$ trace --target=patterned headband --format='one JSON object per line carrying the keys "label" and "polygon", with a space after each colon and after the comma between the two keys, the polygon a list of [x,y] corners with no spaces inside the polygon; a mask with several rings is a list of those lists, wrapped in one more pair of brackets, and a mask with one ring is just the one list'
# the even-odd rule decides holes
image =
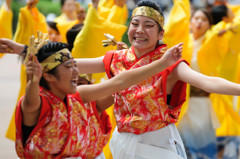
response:
{"label": "patterned headband", "polygon": [[51,70],[62,63],[72,58],[71,54],[67,48],[63,48],[65,49],[60,50],[57,52],[53,54],[47,58],[43,61],[41,63],[42,68],[44,73],[49,71]]}
{"label": "patterned headband", "polygon": [[139,15],[148,17],[154,20],[159,24],[162,29],[164,24],[164,19],[162,15],[157,11],[154,9],[150,7],[145,6],[141,6],[136,8],[135,8],[132,14],[132,19],[134,16],[138,16]]}

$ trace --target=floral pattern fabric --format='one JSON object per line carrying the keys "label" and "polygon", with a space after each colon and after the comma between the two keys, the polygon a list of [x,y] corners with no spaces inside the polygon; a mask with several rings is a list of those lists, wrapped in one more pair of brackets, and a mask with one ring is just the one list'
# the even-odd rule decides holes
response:
{"label": "floral pattern fabric", "polygon": [[[63,158],[70,157],[95,158],[102,152],[103,148],[108,141],[110,136],[110,128],[104,128],[102,122],[110,122],[106,115],[104,111],[102,115],[100,120],[94,102],[84,105],[78,93],[71,95],[67,95],[67,107],[62,100],[57,97],[47,90],[41,89],[40,93],[42,101],[42,106],[40,116],[37,124],[32,132],[28,138],[24,146],[22,140],[22,130],[21,128],[22,124],[21,99],[17,108],[16,117],[16,125],[17,129],[16,136],[16,147],[17,153],[20,158]],[[101,121],[102,118],[106,121]]]}
{"label": "floral pattern fabric", "polygon": [[[115,98],[114,112],[116,119],[119,132],[129,132],[139,134],[150,131],[153,131],[164,127],[171,123],[175,123],[177,121],[181,108],[182,103],[185,101],[185,96],[186,84],[182,82],[177,82],[174,88],[175,89],[172,95],[172,99],[170,105],[166,105],[167,101],[166,87],[167,77],[176,66],[183,60],[181,58],[177,63],[158,74],[138,84],[132,86],[124,90],[114,94]],[[167,49],[166,45],[161,45],[153,51],[146,54],[138,59],[134,52],[134,48],[132,47],[128,50],[119,50],[114,52],[110,52],[105,55],[104,61],[107,74],[110,77],[117,75],[122,72],[132,69],[140,67],[148,64],[162,57],[162,56]]]}

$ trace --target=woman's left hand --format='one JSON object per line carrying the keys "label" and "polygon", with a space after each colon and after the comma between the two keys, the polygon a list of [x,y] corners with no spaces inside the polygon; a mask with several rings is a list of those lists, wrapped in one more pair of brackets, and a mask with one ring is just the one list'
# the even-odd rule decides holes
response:
{"label": "woman's left hand", "polygon": [[182,56],[183,43],[180,43],[176,45],[167,50],[162,57],[163,60],[167,60],[165,61],[169,64],[167,65],[170,66],[177,62]]}

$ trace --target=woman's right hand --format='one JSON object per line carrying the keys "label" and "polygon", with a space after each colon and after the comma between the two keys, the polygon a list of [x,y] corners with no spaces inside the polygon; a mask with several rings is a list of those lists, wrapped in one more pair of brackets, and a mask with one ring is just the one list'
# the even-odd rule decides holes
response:
{"label": "woman's right hand", "polygon": [[40,64],[37,59],[37,57],[32,54],[29,57],[28,61],[26,65],[27,80],[30,81],[37,82],[39,83],[42,76],[42,69]]}
{"label": "woman's right hand", "polygon": [[22,51],[23,53],[24,47],[24,45],[22,44],[17,43],[12,40],[4,38],[0,38],[0,53],[6,53],[13,54],[17,54],[19,55]]}

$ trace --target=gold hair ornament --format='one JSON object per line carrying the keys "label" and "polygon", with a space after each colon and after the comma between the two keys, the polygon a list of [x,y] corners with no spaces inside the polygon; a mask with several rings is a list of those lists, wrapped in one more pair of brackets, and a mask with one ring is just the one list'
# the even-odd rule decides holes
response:
{"label": "gold hair ornament", "polygon": [[145,6],[141,6],[139,7],[138,7],[134,9],[132,14],[132,18],[136,16],[145,16],[150,18],[154,20],[159,24],[162,29],[164,24],[164,19],[162,15],[157,11],[154,9],[150,7]]}

